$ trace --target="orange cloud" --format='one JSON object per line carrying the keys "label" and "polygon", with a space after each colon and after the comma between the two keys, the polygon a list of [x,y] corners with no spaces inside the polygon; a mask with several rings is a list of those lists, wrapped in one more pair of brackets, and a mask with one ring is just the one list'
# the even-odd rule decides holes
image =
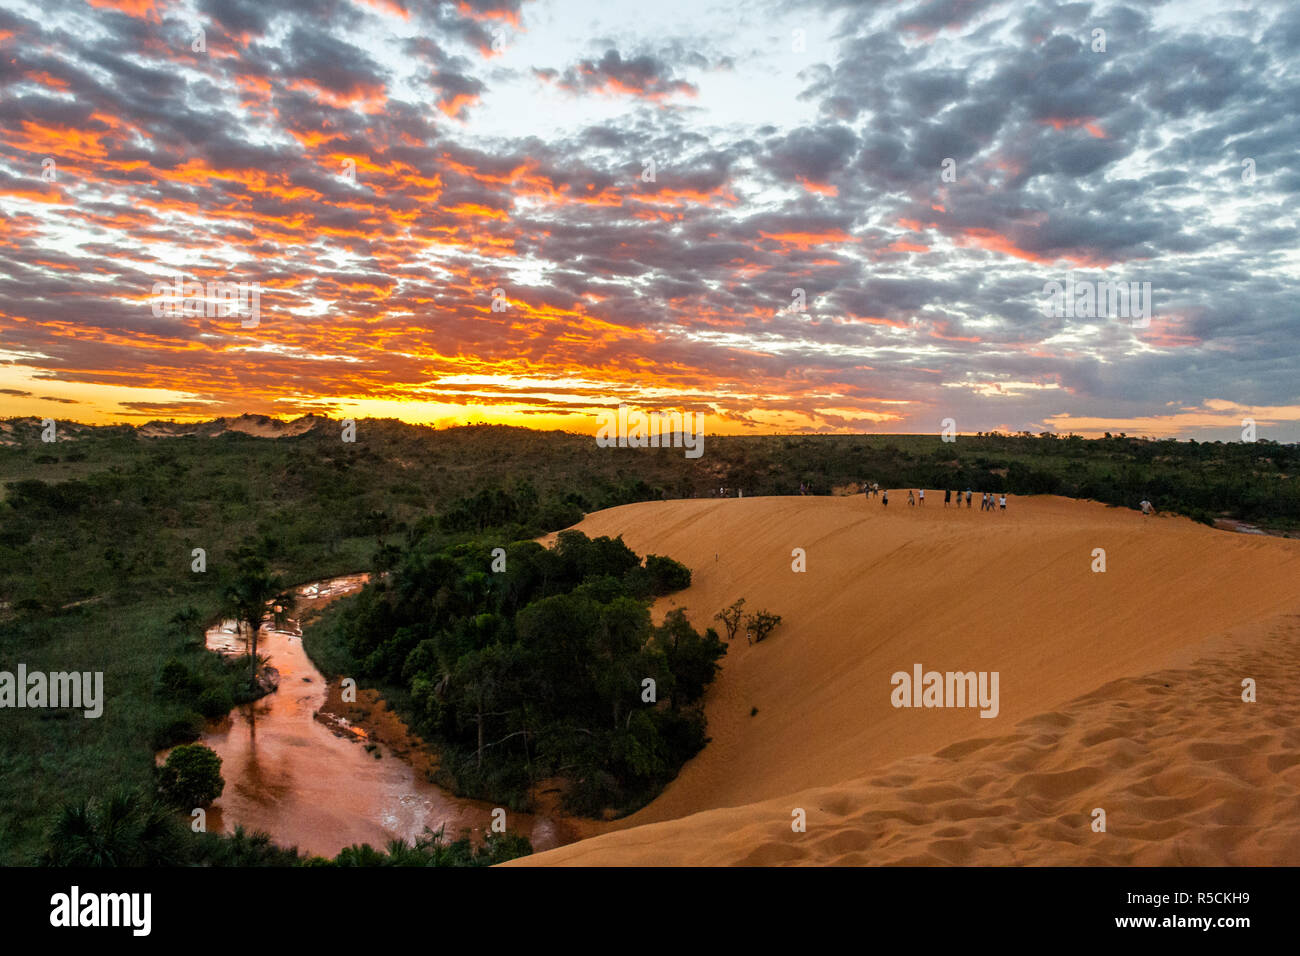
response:
{"label": "orange cloud", "polygon": [[476,94],[461,93],[453,96],[449,99],[445,97],[441,98],[437,101],[438,108],[446,115],[451,118],[459,118],[463,110],[479,102],[480,97]]}
{"label": "orange cloud", "polygon": [[1033,262],[1051,264],[1064,260],[1075,264],[1099,268],[1104,268],[1112,264],[1116,260],[1106,259],[1086,253],[1076,252],[1049,255],[1026,250],[1017,246],[1012,239],[991,229],[970,227],[963,230],[955,240],[959,245],[970,245]]}
{"label": "orange cloud", "polygon": [[136,18],[146,18],[157,22],[161,21],[158,3],[153,0],[87,0],[90,6],[103,9],[112,9]]}
{"label": "orange cloud", "polygon": [[810,180],[802,176],[798,176],[797,179],[807,191],[829,197],[833,197],[838,196],[838,188],[832,184],[818,183]]}
{"label": "orange cloud", "polygon": [[794,246],[802,250],[806,250],[820,245],[853,242],[858,242],[856,238],[840,230],[829,230],[819,233],[803,233],[799,232],[769,233],[761,230],[759,234],[762,238],[788,245]]}

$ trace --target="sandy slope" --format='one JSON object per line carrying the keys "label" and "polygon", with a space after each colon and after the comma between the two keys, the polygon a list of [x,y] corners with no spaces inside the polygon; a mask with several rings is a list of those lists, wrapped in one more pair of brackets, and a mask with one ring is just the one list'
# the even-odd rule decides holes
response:
{"label": "sandy slope", "polygon": [[316,415],[308,415],[289,421],[285,421],[263,415],[244,414],[234,418],[224,417],[205,422],[182,423],[159,421],[151,421],[137,428],[138,434],[145,438],[164,438],[191,435],[202,437],[215,437],[228,432],[237,432],[257,437],[273,438],[294,437],[310,431],[330,420]]}
{"label": "sandy slope", "polygon": [[[1300,819],[1295,767],[1300,754],[1296,715],[1295,619],[1282,616],[1299,609],[1300,542],[1219,532],[1176,517],[1145,519],[1133,512],[1056,498],[1012,499],[1006,514],[944,508],[931,492],[925,509],[907,507],[905,493],[886,508],[862,498],[774,498],[678,501],[632,505],[591,515],[579,526],[589,534],[620,534],[637,551],[670,554],[694,569],[694,585],[656,608],[682,604],[698,626],[737,596],[785,616],[787,622],[763,645],[733,644],[707,703],[712,742],[655,802],[607,834],[530,858],[531,863],[952,862],[1300,862],[1300,846],[1284,818]],[[928,669],[1000,672],[1000,714],[985,720],[973,709],[895,709],[890,702],[890,675],[918,662]],[[1088,812],[1109,807],[1109,841],[1090,831]],[[1240,676],[1260,681],[1261,703],[1240,703]],[[793,807],[809,813],[808,834],[790,832]],[[791,549],[807,551],[807,573],[791,571]],[[1093,548],[1106,549],[1107,573],[1092,572]]]}

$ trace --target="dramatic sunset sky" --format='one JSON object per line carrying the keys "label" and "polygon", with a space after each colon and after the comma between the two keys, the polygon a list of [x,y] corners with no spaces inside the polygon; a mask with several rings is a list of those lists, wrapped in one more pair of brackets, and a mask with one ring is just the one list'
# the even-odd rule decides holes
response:
{"label": "dramatic sunset sky", "polygon": [[[462,0],[444,3],[409,0],[0,0],[0,413],[94,422],[208,418],[237,414],[375,416],[441,424],[487,421],[594,432],[594,410],[621,402],[706,413],[710,431],[938,431],[947,417],[963,432],[994,429],[1238,439],[1247,416],[1265,439],[1300,440],[1300,4],[1289,2],[1056,3],[1049,0],[751,0]],[[238,316],[154,316],[153,287],[177,275],[260,284],[261,321],[246,329]],[[1151,322],[1045,316],[1043,285],[1075,279],[1151,283]],[[502,289],[508,309],[493,312],[493,289]]]}

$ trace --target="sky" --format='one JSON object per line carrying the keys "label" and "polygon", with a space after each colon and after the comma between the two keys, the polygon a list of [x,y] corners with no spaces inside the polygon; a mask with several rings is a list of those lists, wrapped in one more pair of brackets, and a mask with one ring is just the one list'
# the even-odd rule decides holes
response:
{"label": "sky", "polygon": [[[593,433],[598,411],[626,403],[651,411],[694,411],[719,433],[930,432],[1022,431],[1240,440],[1248,419],[1261,439],[1300,441],[1300,4],[1289,2],[1060,3],[1049,0],[749,0],[466,0],[417,3],[412,0],[0,0],[0,414],[105,423],[240,415],[386,417],[445,426],[480,421]],[[180,310],[165,307],[175,282],[247,283],[246,312],[224,314],[215,285]]]}

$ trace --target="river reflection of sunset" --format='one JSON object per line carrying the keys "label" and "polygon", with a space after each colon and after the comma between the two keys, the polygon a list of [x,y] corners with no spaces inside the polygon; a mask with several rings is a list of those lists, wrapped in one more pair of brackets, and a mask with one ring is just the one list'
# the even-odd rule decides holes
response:
{"label": "river reflection of sunset", "polygon": [[[366,730],[338,715],[316,716],[325,705],[330,686],[305,653],[297,618],[289,618],[281,631],[264,624],[259,635],[259,653],[267,656],[280,677],[279,689],[253,702],[236,707],[226,718],[209,723],[200,741],[221,756],[225,790],[207,814],[209,830],[231,832],[236,824],[269,833],[276,843],[331,857],[347,846],[364,842],[380,848],[395,836],[411,841],[426,830],[444,828],[449,839],[467,830],[480,836],[490,824],[494,804],[458,798],[427,780],[422,773],[383,744],[369,741]],[[315,611],[335,598],[360,591],[369,576],[361,573],[299,587],[296,616]],[[530,838],[536,850],[567,843],[559,835],[563,828],[548,819],[511,812],[507,817],[508,828]],[[247,640],[229,620],[207,630],[207,647],[221,653],[246,654]]]}

